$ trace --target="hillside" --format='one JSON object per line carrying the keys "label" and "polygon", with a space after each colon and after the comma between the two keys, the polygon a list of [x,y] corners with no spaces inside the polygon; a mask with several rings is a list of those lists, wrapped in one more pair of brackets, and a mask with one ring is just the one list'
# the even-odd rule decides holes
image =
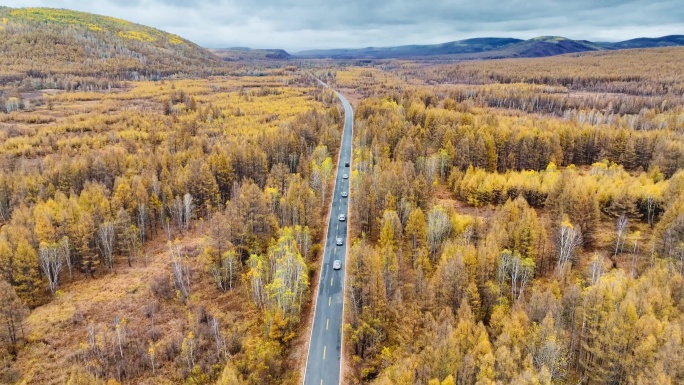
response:
{"label": "hillside", "polygon": [[253,49],[242,47],[234,47],[232,48],[223,48],[209,49],[209,51],[225,61],[239,61],[262,60],[288,60],[291,55],[283,49]]}
{"label": "hillside", "polygon": [[0,87],[20,82],[27,76],[49,84],[43,84],[44,88],[66,88],[53,77],[68,74],[83,77],[107,78],[112,80],[156,78],[182,73],[200,73],[221,65],[221,61],[203,48],[178,36],[155,29],[115,18],[67,10],[43,8],[27,8],[15,9],[0,6]]}
{"label": "hillside", "polygon": [[587,41],[578,41],[556,36],[543,36],[523,41],[500,49],[484,52],[476,57],[490,59],[523,57],[528,58],[545,57],[571,53],[599,50],[603,48],[595,44]]}
{"label": "hillside", "polygon": [[601,50],[612,50],[634,48],[652,48],[684,45],[684,36],[674,35],[657,38],[643,38],[611,43],[569,39],[564,37],[552,36],[542,36],[527,40],[522,40],[510,38],[480,38],[457,41],[434,45],[411,45],[395,47],[373,47],[357,49],[339,49],[303,51],[295,54],[295,57],[349,59],[356,58],[377,59],[400,58],[427,58],[472,60],[477,59],[530,58],[555,56],[565,54]]}
{"label": "hillside", "polygon": [[662,47],[679,46],[684,46],[684,35],[671,35],[658,38],[638,38],[615,43],[607,43],[607,47],[613,49],[621,49],[644,48]]}
{"label": "hillside", "polygon": [[[684,47],[665,47],[658,48],[585,52],[545,58],[535,58],[496,60],[483,60],[435,65],[422,70],[418,77],[430,82],[459,84],[526,83],[565,87],[572,91],[593,92],[616,94],[639,95],[648,97],[674,95],[684,95],[684,86],[681,81],[681,64],[684,59]],[[631,102],[620,108],[634,110]],[[612,95],[606,95],[600,99],[607,102]],[[402,75],[411,73],[412,69],[400,71]],[[671,105],[672,101],[668,101],[666,105]],[[616,107],[623,103],[617,102]]]}

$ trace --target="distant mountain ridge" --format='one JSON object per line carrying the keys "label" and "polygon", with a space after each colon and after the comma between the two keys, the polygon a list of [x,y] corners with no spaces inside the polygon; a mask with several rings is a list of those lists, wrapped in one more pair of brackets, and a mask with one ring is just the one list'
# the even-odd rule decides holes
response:
{"label": "distant mountain ridge", "polygon": [[585,40],[574,40],[557,36],[542,36],[527,40],[493,37],[468,39],[433,45],[410,45],[391,47],[371,47],[356,49],[307,50],[293,54],[293,57],[306,58],[365,59],[409,58],[432,57],[441,57],[457,59],[476,59],[523,58],[544,57],[572,53],[601,50],[611,50],[637,48],[649,48],[675,46],[684,46],[684,35],[672,35],[656,38],[640,38],[617,42],[593,42]]}
{"label": "distant mountain ridge", "polygon": [[495,38],[485,37],[483,38],[476,38],[431,45],[409,45],[393,47],[370,47],[358,49],[337,49],[309,50],[295,53],[294,56],[316,57],[319,56],[335,58],[392,58],[418,56],[427,56],[470,53],[475,53],[498,49],[518,43],[523,42],[523,40],[511,38]]}

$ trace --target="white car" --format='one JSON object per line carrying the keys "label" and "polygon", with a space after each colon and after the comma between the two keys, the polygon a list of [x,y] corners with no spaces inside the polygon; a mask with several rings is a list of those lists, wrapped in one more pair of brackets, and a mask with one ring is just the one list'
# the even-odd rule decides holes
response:
{"label": "white car", "polygon": [[343,241],[344,241],[342,237],[337,237],[336,240],[336,245],[343,245]]}
{"label": "white car", "polygon": [[343,179],[348,179],[348,174],[343,174]]}
{"label": "white car", "polygon": [[341,193],[341,196],[344,198],[348,197],[348,193],[345,191]]}
{"label": "white car", "polygon": [[334,270],[338,270],[341,269],[341,261],[339,260],[334,260],[333,264],[333,268]]}
{"label": "white car", "polygon": [[338,218],[340,222],[341,221],[345,221],[346,218],[344,214],[339,214]]}

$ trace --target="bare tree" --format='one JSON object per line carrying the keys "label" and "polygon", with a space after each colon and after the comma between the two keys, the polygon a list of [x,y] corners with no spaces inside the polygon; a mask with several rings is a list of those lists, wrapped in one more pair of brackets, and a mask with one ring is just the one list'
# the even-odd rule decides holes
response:
{"label": "bare tree", "polygon": [[628,218],[623,213],[618,217],[617,222],[616,245],[615,244],[614,256],[617,256],[618,252],[622,253],[622,250],[627,233]]}
{"label": "bare tree", "polygon": [[210,218],[209,225],[209,239],[211,247],[215,249],[220,257],[221,256],[230,242],[231,229],[230,228],[230,222],[224,212],[218,211]]}
{"label": "bare tree", "polygon": [[98,246],[101,252],[105,264],[109,269],[113,269],[113,263],[115,240],[115,228],[114,223],[109,221],[101,224],[98,229]]}
{"label": "bare tree", "polygon": [[557,274],[562,274],[565,270],[569,263],[571,263],[576,251],[582,245],[582,236],[579,228],[566,221],[562,223],[557,231],[556,238],[556,246],[558,255],[558,259],[556,269]]}
{"label": "bare tree", "polygon": [[639,241],[640,243],[641,233],[638,231],[633,232],[635,233],[630,234],[630,241],[632,244],[632,254],[631,269],[631,273],[632,277],[637,277],[637,265],[639,257],[640,251],[640,246]]}
{"label": "bare tree", "polygon": [[140,242],[145,242],[146,238],[146,231],[148,224],[148,213],[147,206],[143,203],[137,207],[137,216],[136,216]]}
{"label": "bare tree", "polygon": [[178,227],[178,231],[182,233],[184,227],[184,223],[183,218],[184,210],[183,201],[180,196],[176,196],[173,201],[171,208],[171,214],[176,223],[177,227]]}
{"label": "bare tree", "polygon": [[156,375],[156,366],[155,362],[156,354],[156,350],[153,343],[150,340],[148,350],[148,356],[150,360],[151,365],[153,374],[153,376]]}
{"label": "bare tree", "polygon": [[226,341],[222,336],[220,332],[219,321],[214,317],[212,317],[210,324],[212,332],[214,338],[217,351],[217,357],[219,360],[225,357],[227,352]]}
{"label": "bare tree", "polygon": [[188,264],[184,260],[177,243],[169,242],[169,250],[171,258],[175,284],[181,295],[183,300],[185,301],[189,298],[190,292],[190,270]]}
{"label": "bare tree", "polygon": [[132,266],[132,261],[138,258],[140,251],[141,244],[140,233],[135,225],[131,225],[124,231],[124,240],[125,248],[127,252],[127,260],[129,267]]}
{"label": "bare tree", "polygon": [[309,253],[312,245],[312,241],[310,231],[308,226],[303,227],[298,225],[299,226],[295,226],[295,240],[300,251],[305,260],[309,260]]}
{"label": "bare tree", "polygon": [[602,255],[596,253],[593,258],[589,266],[591,275],[591,284],[594,285],[597,283],[603,274],[603,270],[604,260]]}
{"label": "bare tree", "polygon": [[501,257],[499,272],[499,280],[501,285],[506,280],[510,281],[511,289],[511,299],[515,301],[519,300],[523,298],[524,290],[529,280],[533,277],[535,268],[534,261],[530,258],[525,258],[517,252],[512,252],[508,250],[504,250]]}
{"label": "bare tree", "polygon": [[127,327],[127,323],[126,318],[116,317],[115,322],[115,328],[116,342],[119,352],[121,358],[124,358],[124,348],[127,344],[128,331]]}
{"label": "bare tree", "polygon": [[654,196],[652,195],[648,195],[646,199],[647,217],[647,221],[650,227],[653,228],[656,205],[656,201]]}
{"label": "bare tree", "polygon": [[167,235],[167,240],[171,242],[172,237],[171,224],[168,217],[164,214],[161,219],[162,226],[166,235]]}
{"label": "bare tree", "polygon": [[72,278],[72,274],[73,264],[71,253],[71,249],[70,245],[69,238],[65,236],[61,239],[59,244],[60,246],[60,251],[63,257],[69,272],[69,278],[71,282]]}
{"label": "bare tree", "polygon": [[219,265],[213,265],[210,269],[210,273],[214,279],[215,282],[220,289],[224,291],[232,290],[232,289],[237,281],[241,270],[240,260],[234,250],[230,250],[223,253],[220,257]]}
{"label": "bare tree", "polygon": [[16,353],[16,347],[19,337],[19,332],[23,336],[23,322],[29,312],[27,307],[18,297],[13,287],[8,283],[0,278],[0,322],[3,326],[0,330],[0,339],[5,340],[9,345],[10,353]]}
{"label": "bare tree", "polygon": [[448,214],[444,208],[440,206],[435,206],[428,212],[427,219],[427,238],[431,255],[434,257],[440,246],[450,233],[452,229]]}
{"label": "bare tree", "polygon": [[185,357],[188,365],[188,370],[192,370],[195,364],[196,344],[194,333],[190,332],[187,337],[183,340],[181,352]]}
{"label": "bare tree", "polygon": [[64,262],[60,250],[60,246],[56,244],[50,246],[44,243],[40,245],[39,252],[39,264],[48,281],[51,293],[54,294],[59,284],[59,276],[64,264]]}
{"label": "bare tree", "polygon": [[193,198],[191,194],[187,193],[186,193],[183,198],[184,215],[183,219],[185,231],[189,229],[190,221],[192,217],[192,213],[194,208]]}

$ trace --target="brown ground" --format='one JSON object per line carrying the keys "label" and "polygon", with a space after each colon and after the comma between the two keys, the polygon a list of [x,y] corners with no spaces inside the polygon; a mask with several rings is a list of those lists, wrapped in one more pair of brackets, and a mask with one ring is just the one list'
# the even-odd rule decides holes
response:
{"label": "brown ground", "polygon": [[[178,300],[163,301],[151,293],[150,284],[156,276],[171,274],[165,234],[160,233],[144,247],[143,255],[147,254],[149,258],[135,261],[131,268],[121,259],[111,273],[100,267],[95,280],[87,278],[79,273],[75,274],[74,281],[66,282],[52,301],[32,311],[25,326],[28,343],[18,356],[17,366],[24,375],[22,383],[65,384],[68,374],[66,369],[79,362],[73,355],[87,339],[87,325],[96,324],[99,333],[105,334],[112,326],[116,317],[126,318],[131,335],[147,338],[148,333],[154,328],[161,333],[162,339],[183,337],[189,331],[191,315],[201,306],[218,319],[224,332],[237,329],[246,332],[261,315],[248,303],[246,289],[241,287],[227,293],[220,292],[202,271],[198,259],[192,257],[192,284],[190,305],[186,306]],[[150,373],[136,379],[136,383],[159,383],[162,378],[173,384],[178,379],[176,366],[168,362],[157,368],[157,378],[149,378]],[[197,228],[180,236],[181,247],[189,253],[201,246],[201,230]],[[159,308],[153,319],[146,316],[151,304],[158,304]]]}

